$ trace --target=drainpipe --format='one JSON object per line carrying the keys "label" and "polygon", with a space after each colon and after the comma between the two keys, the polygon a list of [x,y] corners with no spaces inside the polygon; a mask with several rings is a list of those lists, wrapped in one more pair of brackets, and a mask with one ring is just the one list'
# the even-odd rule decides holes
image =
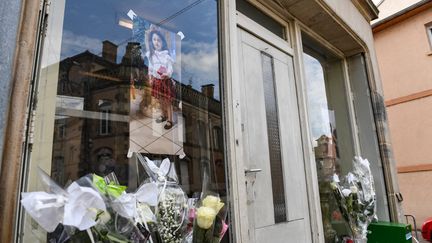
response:
{"label": "drainpipe", "polygon": [[384,176],[386,188],[390,219],[393,222],[403,222],[404,218],[401,204],[402,198],[398,185],[397,178],[396,166],[391,147],[386,109],[383,96],[381,90],[382,90],[379,77],[375,77],[373,74],[373,66],[370,53],[364,53],[364,55],[368,77],[373,112],[379,147],[380,154],[382,162]]}
{"label": "drainpipe", "polygon": [[380,152],[383,165],[383,169],[385,182],[387,193],[387,197],[389,208],[390,218],[392,222],[402,222],[403,213],[401,208],[402,196],[398,189],[397,179],[397,175],[393,155],[391,148],[389,131],[387,121],[387,116],[386,109],[383,96],[375,90],[371,90],[371,97],[373,105],[374,112],[375,122],[377,129],[378,139]]}

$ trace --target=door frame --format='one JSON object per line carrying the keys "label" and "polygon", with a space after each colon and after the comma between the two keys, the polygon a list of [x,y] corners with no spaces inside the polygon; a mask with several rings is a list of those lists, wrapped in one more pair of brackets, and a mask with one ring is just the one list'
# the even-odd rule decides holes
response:
{"label": "door frame", "polygon": [[321,218],[321,212],[317,174],[312,143],[308,140],[310,136],[307,111],[307,103],[303,69],[301,32],[303,28],[296,19],[285,20],[269,8],[255,1],[251,0],[251,3],[286,27],[286,40],[282,39],[236,10],[235,1],[223,1],[221,8],[221,30],[222,52],[221,59],[223,63],[224,91],[225,99],[224,103],[226,136],[231,139],[226,139],[227,155],[227,160],[234,163],[228,163],[227,173],[230,178],[229,189],[231,209],[231,222],[233,231],[232,235],[234,242],[248,242],[248,233],[249,229],[244,172],[245,168],[243,150],[243,143],[241,116],[241,87],[237,65],[239,50],[237,36],[237,28],[242,28],[293,57],[295,82],[297,94],[302,141],[308,203],[309,209],[309,218],[312,242],[324,242],[323,228]]}

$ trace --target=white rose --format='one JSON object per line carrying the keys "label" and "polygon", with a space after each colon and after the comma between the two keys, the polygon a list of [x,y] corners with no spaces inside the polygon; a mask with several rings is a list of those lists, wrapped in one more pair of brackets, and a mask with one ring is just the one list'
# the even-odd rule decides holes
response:
{"label": "white rose", "polygon": [[351,195],[351,190],[347,189],[343,189],[342,192],[342,193],[344,196],[345,197],[349,197],[350,193]]}
{"label": "white rose", "polygon": [[212,225],[215,218],[217,214],[217,212],[212,208],[204,206],[203,206],[197,209],[197,222],[199,227],[203,229],[209,229]]}
{"label": "white rose", "polygon": [[202,204],[204,207],[208,207],[214,209],[216,213],[216,215],[219,211],[224,205],[224,203],[220,201],[220,199],[219,197],[208,195],[210,196],[206,196],[202,202]]}

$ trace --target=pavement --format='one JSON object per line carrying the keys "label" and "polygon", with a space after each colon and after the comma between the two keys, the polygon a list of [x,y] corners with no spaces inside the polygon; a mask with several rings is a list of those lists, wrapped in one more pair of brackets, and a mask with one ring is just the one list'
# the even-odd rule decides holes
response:
{"label": "pavement", "polygon": [[[418,242],[419,243],[431,243],[423,239],[420,231],[418,231],[417,234],[419,238],[418,240],[417,238]],[[417,243],[417,240],[416,242],[414,238],[412,242],[413,243]],[[415,234],[413,231],[413,235],[415,238]]]}

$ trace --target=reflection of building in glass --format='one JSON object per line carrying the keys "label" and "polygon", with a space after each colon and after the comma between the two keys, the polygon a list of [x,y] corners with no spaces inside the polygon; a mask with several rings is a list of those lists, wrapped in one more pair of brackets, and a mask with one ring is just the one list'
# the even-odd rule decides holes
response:
{"label": "reflection of building in glass", "polygon": [[127,160],[124,155],[127,151],[128,127],[127,123],[128,105],[128,80],[116,75],[105,75],[108,70],[120,70],[123,65],[114,63],[116,58],[113,52],[117,48],[110,42],[105,40],[104,44],[102,58],[87,51],[61,61],[59,75],[58,96],[67,101],[81,99],[82,103],[81,107],[64,104],[60,105],[57,101],[56,116],[56,127],[54,134],[65,134],[65,136],[54,136],[53,158],[63,158],[64,165],[57,163],[53,163],[52,172],[60,183],[65,183],[92,171],[102,175],[114,171],[124,183],[127,179]]}
{"label": "reflection of building in glass", "polygon": [[335,139],[326,135],[323,135],[316,140],[317,145],[314,149],[318,172],[320,179],[330,178],[334,173],[338,171],[337,168],[337,147]]}
{"label": "reflection of building in glass", "polygon": [[337,161],[337,147],[336,142],[334,137],[330,137],[326,135],[321,135],[316,141],[318,145],[314,148],[320,191],[320,202],[322,213],[323,224],[325,235],[326,242],[334,242],[334,239],[337,233],[334,228],[333,223],[332,216],[336,213],[338,213],[334,200],[333,194],[330,188],[330,183],[334,174],[336,173]]}
{"label": "reflection of building in glass", "polygon": [[183,185],[189,185],[188,191],[192,192],[201,191],[202,183],[202,171],[207,168],[210,175],[211,185],[215,191],[225,192],[225,176],[222,132],[216,134],[212,131],[216,130],[221,131],[222,124],[221,117],[221,103],[214,98],[213,89],[212,85],[202,86],[202,93],[195,90],[190,86],[181,84],[181,88],[180,92],[182,95],[182,113],[185,120],[185,133],[184,151],[187,157],[179,164],[187,163],[187,170],[180,168],[179,173],[181,178],[189,180],[187,181],[181,181]]}
{"label": "reflection of building in glass", "polygon": [[[72,57],[67,58],[60,62],[59,81],[57,96],[63,98],[57,102],[53,152],[52,176],[60,183],[64,184],[69,180],[74,180],[87,173],[93,172],[104,175],[114,171],[118,177],[120,183],[127,185],[133,181],[131,171],[136,171],[136,167],[129,167],[131,162],[126,156],[129,149],[129,140],[130,84],[148,89],[146,74],[148,69],[142,58],[139,44],[134,42],[128,43],[125,54],[120,63],[116,64],[117,54],[117,46],[109,41],[104,41],[102,57],[86,51]],[[171,160],[176,161],[176,168],[181,183],[189,193],[200,191],[202,186],[202,169],[210,170],[211,186],[215,190],[225,191],[225,177],[221,115],[221,103],[214,98],[214,85],[203,85],[201,92],[195,90],[189,85],[185,85],[176,81],[176,87],[178,98],[182,105],[181,110],[183,121],[183,151],[186,156],[182,160],[175,156],[169,156]],[[147,156],[157,159],[163,155],[153,155],[148,152]]]}
{"label": "reflection of building in glass", "polygon": [[315,147],[315,158],[325,159],[326,158],[332,159],[336,159],[336,145],[331,137],[325,136],[327,135],[323,135],[315,141],[317,141],[317,147]]}

